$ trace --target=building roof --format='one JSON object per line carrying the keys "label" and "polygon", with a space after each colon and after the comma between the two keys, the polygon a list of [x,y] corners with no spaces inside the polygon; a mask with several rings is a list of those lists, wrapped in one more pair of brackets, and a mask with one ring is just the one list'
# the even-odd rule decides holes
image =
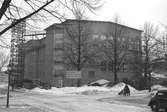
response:
{"label": "building roof", "polygon": [[[76,21],[85,22],[98,23],[105,23],[112,24],[116,24],[113,22],[107,21],[103,21],[89,20],[80,20],[72,19],[68,19],[63,22],[61,23],[56,23],[51,25],[44,30],[46,30],[51,28],[52,27],[62,28],[62,24],[69,22],[78,22]],[[137,29],[133,28],[120,24],[117,25],[128,28],[136,31],[143,32],[142,30]]]}

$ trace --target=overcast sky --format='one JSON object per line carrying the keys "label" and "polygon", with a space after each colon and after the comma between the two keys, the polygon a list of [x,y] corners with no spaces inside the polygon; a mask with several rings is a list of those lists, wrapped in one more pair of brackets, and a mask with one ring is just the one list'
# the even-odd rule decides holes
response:
{"label": "overcast sky", "polygon": [[[97,12],[97,16],[92,14],[89,16],[88,17],[93,20],[110,21],[114,20],[113,19],[113,16],[117,14],[118,15],[119,15],[124,24],[130,27],[136,28],[138,29],[142,29],[143,24],[147,21],[152,23],[156,25],[160,25],[161,23],[167,25],[167,0],[104,0],[105,2],[104,6]],[[52,24],[56,22],[55,19],[50,23],[49,22],[45,22],[50,24],[41,25],[39,26],[43,26],[43,29]],[[22,4],[17,1],[17,3],[20,4]]]}
{"label": "overcast sky", "polygon": [[161,23],[167,25],[167,0],[105,0],[105,3],[103,7],[97,12],[98,14],[90,17],[93,19],[100,20],[106,20],[104,21],[111,20],[112,20],[114,15],[118,14],[123,22],[124,23],[129,26],[132,27],[137,28],[141,28],[144,23],[144,22],[148,21],[152,23],[157,25]]}
{"label": "overcast sky", "polygon": [[[113,21],[113,20],[114,15],[118,14],[120,18],[122,22],[122,23],[130,27],[132,27],[138,29],[142,29],[144,22],[150,22],[154,24],[155,25],[157,25],[162,26],[159,24],[163,23],[161,24],[167,25],[167,0],[101,0],[105,2],[103,6],[96,12],[96,15],[92,14],[88,14],[88,18],[93,20],[108,21]],[[55,20],[56,19],[52,17],[52,20],[50,20],[45,23],[40,23],[39,25],[35,24],[36,26],[40,26],[43,29],[56,22]],[[18,2],[20,0],[16,0],[18,4],[19,5],[23,4],[21,3],[23,2]]]}

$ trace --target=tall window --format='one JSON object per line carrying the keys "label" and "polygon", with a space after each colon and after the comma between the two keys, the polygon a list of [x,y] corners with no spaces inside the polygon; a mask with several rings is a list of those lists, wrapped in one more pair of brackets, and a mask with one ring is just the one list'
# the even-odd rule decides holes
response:
{"label": "tall window", "polygon": [[127,65],[128,64],[124,63],[120,66],[120,69],[118,69],[122,72],[127,72]]}
{"label": "tall window", "polygon": [[106,61],[102,61],[101,64],[101,71],[107,71],[107,65]]}
{"label": "tall window", "polygon": [[88,71],[88,77],[90,78],[94,78],[95,76],[95,71]]}
{"label": "tall window", "polygon": [[110,61],[108,63],[108,71],[113,71],[113,63],[114,62]]}

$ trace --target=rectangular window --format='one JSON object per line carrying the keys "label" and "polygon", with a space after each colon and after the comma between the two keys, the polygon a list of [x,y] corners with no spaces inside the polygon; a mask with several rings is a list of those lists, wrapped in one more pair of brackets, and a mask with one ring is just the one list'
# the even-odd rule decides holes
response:
{"label": "rectangular window", "polygon": [[113,66],[114,66],[112,61],[109,61],[108,66],[108,71],[113,71]]}
{"label": "rectangular window", "polygon": [[62,49],[64,47],[63,43],[58,43],[54,45],[54,48],[57,49]]}
{"label": "rectangular window", "polygon": [[101,64],[101,71],[107,71],[107,65],[106,61],[102,61]]}
{"label": "rectangular window", "polygon": [[124,63],[123,63],[121,67],[120,68],[121,71],[123,72],[127,72],[128,68],[128,65]]}
{"label": "rectangular window", "polygon": [[97,34],[93,34],[92,37],[94,39],[98,39],[99,37],[99,35]]}
{"label": "rectangular window", "polygon": [[95,71],[88,71],[88,77],[90,78],[94,78],[95,76]]}
{"label": "rectangular window", "polygon": [[55,34],[57,33],[55,31],[54,38],[55,39],[63,39],[63,34],[59,33]]}

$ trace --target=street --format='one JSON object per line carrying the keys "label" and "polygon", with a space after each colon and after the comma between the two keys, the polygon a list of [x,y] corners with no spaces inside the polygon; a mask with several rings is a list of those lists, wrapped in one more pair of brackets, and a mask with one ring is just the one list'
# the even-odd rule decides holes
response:
{"label": "street", "polygon": [[138,94],[126,97],[122,96],[116,96],[109,92],[93,95],[74,94],[62,95],[41,94],[33,92],[20,92],[16,91],[11,93],[10,102],[10,108],[8,109],[5,108],[6,100],[6,98],[0,98],[0,112],[93,112],[91,111],[98,112],[151,112],[150,108],[147,105],[149,98],[142,94]]}

